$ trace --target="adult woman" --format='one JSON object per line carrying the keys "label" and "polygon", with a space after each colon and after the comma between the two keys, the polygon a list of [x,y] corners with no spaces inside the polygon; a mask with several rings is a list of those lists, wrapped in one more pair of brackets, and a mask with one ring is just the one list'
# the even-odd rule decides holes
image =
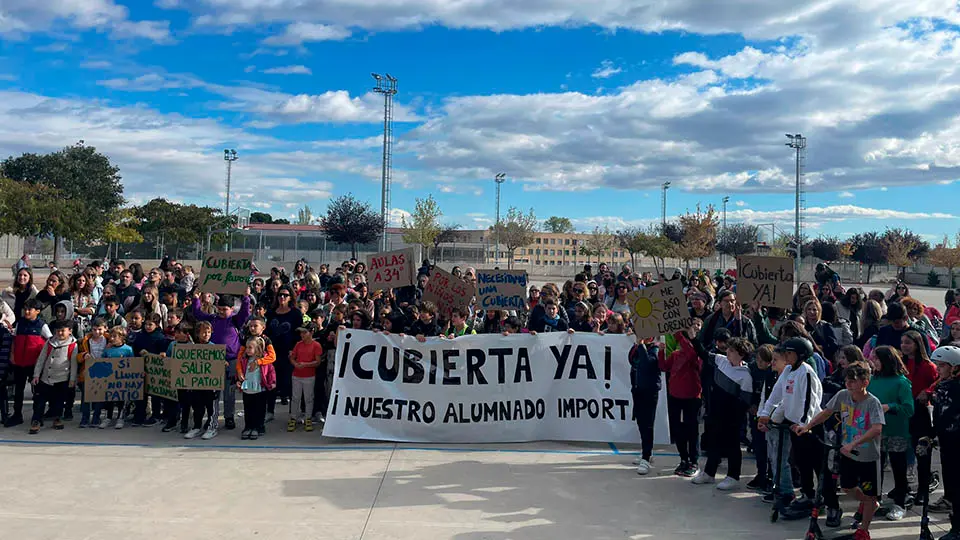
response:
{"label": "adult woman", "polygon": [[[294,346],[299,339],[296,329],[302,325],[303,318],[297,307],[294,292],[288,285],[283,285],[278,290],[267,315],[267,325],[266,334],[272,341],[278,359],[288,358]],[[275,390],[275,395],[268,399],[267,406],[267,418],[272,419],[274,414],[276,397],[280,398],[281,405],[286,405],[291,394],[292,374],[292,365],[288,362],[276,362],[277,380],[277,386]]]}
{"label": "adult woman", "polygon": [[876,301],[880,307],[882,315],[886,315],[887,309],[887,304],[886,300],[885,295],[882,290],[877,289],[873,289],[867,294],[867,298],[871,300]]}
{"label": "adult woman", "polygon": [[262,292],[258,303],[268,306],[273,306],[276,295],[283,283],[280,278],[271,278],[268,282],[268,286],[266,290]]}
{"label": "adult woman", "polygon": [[365,275],[366,273],[366,266],[364,262],[358,262],[354,268],[354,273],[357,274]]}
{"label": "adult woman", "polygon": [[600,304],[602,300],[599,293],[599,288],[595,280],[589,280],[586,285],[588,293],[587,298],[591,305],[595,305]]}
{"label": "adult woman", "polygon": [[935,328],[928,316],[924,313],[925,307],[923,303],[911,297],[907,297],[900,300],[906,310],[910,321],[911,326],[920,329],[929,342],[931,346],[935,348],[939,340],[939,333]]}
{"label": "adult woman", "polygon": [[299,259],[295,264],[293,272],[292,278],[299,281],[303,279],[307,272],[307,265],[304,259]]}
{"label": "adult woman", "polygon": [[28,299],[33,298],[39,293],[33,282],[33,273],[30,268],[24,267],[17,271],[16,278],[13,284],[5,289],[0,297],[13,309],[15,321],[18,321],[22,314],[24,302]]}
{"label": "adult woman", "polygon": [[158,288],[150,283],[146,283],[141,290],[141,300],[139,308],[146,316],[152,313],[156,313],[160,315],[162,321],[166,322],[167,316],[167,306],[159,302],[159,295]]}
{"label": "adult woman", "polygon": [[162,269],[156,267],[150,269],[146,275],[146,279],[144,283],[141,287],[141,291],[148,285],[152,285],[159,289],[164,273]]}
{"label": "adult woman", "polygon": [[628,318],[631,312],[629,304],[626,297],[630,287],[625,282],[619,282],[615,285],[614,294],[609,296],[606,300],[607,307],[612,311],[621,314],[625,319]]}
{"label": "adult woman", "polygon": [[572,303],[575,299],[575,293],[573,289],[574,285],[574,280],[567,280],[563,285],[561,294],[559,300],[560,302],[565,308]]}
{"label": "adult woman", "polygon": [[[35,297],[40,304],[41,310],[41,317],[44,321],[51,322],[53,318],[52,306],[61,301],[70,299],[67,280],[63,273],[58,270],[50,274],[47,279],[44,289],[40,290]],[[72,318],[72,313],[67,315]]]}
{"label": "adult woman", "polygon": [[816,298],[809,283],[803,282],[798,286],[798,289],[793,297],[793,313],[803,313],[807,302]]}
{"label": "adult woman", "polygon": [[96,305],[91,294],[87,290],[87,276],[82,273],[71,275],[70,281],[70,298],[74,307],[74,314],[67,314],[67,318],[72,318],[74,323],[73,329],[74,335],[85,336],[89,329],[95,310]]}
{"label": "adult woman", "polygon": [[835,305],[839,318],[847,320],[850,324],[850,330],[855,340],[859,338],[861,329],[861,321],[864,305],[864,300],[862,290],[856,287],[851,287]]}
{"label": "adult woman", "polygon": [[873,373],[868,389],[882,404],[885,422],[882,433],[882,461],[889,460],[894,479],[894,487],[889,496],[894,502],[894,507],[888,511],[887,520],[898,521],[904,518],[909,485],[907,475],[907,457],[911,444],[909,424],[914,412],[914,402],[911,392],[911,383],[906,376],[907,371],[897,350],[888,346],[881,346],[873,351],[869,360]]}
{"label": "adult woman", "polygon": [[[931,417],[927,408],[938,374],[935,364],[930,360],[923,342],[925,338],[919,333],[913,330],[907,330],[901,337],[900,349],[907,377],[910,381],[912,394],[914,401],[914,413],[911,417],[909,423],[912,447],[916,447],[919,439],[929,433],[932,428],[931,423]],[[929,470],[929,462],[921,465],[921,470]],[[925,457],[917,456],[918,460],[930,460],[929,454]]]}
{"label": "adult woman", "polygon": [[82,274],[86,277],[85,293],[86,292],[91,295],[94,304],[99,303],[103,290],[102,282],[99,280],[95,269],[91,267],[87,267]]}
{"label": "adult woman", "polygon": [[902,302],[903,299],[910,296],[910,292],[907,284],[899,280],[898,283],[886,293],[885,298],[887,303],[898,302]]}
{"label": "adult woman", "polygon": [[531,285],[529,288],[527,302],[530,310],[532,310],[536,307],[539,302],[540,298],[540,290],[536,285]]}
{"label": "adult woman", "polygon": [[145,278],[145,275],[141,263],[136,262],[129,265],[128,269],[132,275],[132,282],[138,290],[141,289],[143,283]]}
{"label": "adult woman", "polygon": [[506,310],[489,309],[484,312],[483,318],[481,324],[481,329],[478,333],[485,334],[499,334],[504,331],[503,324],[507,317]]}
{"label": "adult woman", "polygon": [[354,286],[353,290],[354,292],[355,300],[360,302],[362,305],[362,309],[372,321],[375,313],[375,303],[369,296],[367,283],[361,282]]}
{"label": "adult woman", "polygon": [[882,309],[879,303],[872,299],[865,302],[862,318],[862,329],[859,337],[855,340],[855,344],[862,349],[866,346],[867,342],[877,334],[882,321],[883,314]]}

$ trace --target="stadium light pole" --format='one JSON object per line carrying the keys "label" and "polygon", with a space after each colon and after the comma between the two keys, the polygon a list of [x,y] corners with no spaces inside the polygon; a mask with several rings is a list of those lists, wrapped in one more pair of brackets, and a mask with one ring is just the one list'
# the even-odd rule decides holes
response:
{"label": "stadium light pole", "polygon": [[662,227],[661,232],[665,229],[666,221],[667,195],[667,191],[671,185],[671,182],[668,181],[663,183],[661,187],[662,188],[661,205],[661,225]]}
{"label": "stadium light pole", "polygon": [[381,215],[384,227],[381,240],[381,251],[387,251],[387,227],[389,223],[389,216],[391,200],[392,158],[393,97],[397,94],[397,79],[388,73],[383,76],[377,73],[370,73],[376,82],[373,92],[383,95],[384,99],[384,112],[382,158]]}
{"label": "stadium light pole", "polygon": [[226,163],[226,189],[225,212],[225,216],[229,217],[230,213],[231,178],[232,172],[232,163],[238,160],[238,155],[236,149],[224,149],[224,159]]}
{"label": "stadium light pole", "polygon": [[796,175],[795,198],[795,261],[794,266],[795,274],[795,280],[799,280],[800,273],[802,248],[801,215],[802,210],[801,195],[801,153],[806,148],[807,140],[801,133],[793,134],[787,134],[786,135],[789,141],[786,145],[795,150],[795,169]]}
{"label": "stadium light pole", "polygon": [[496,214],[495,235],[496,239],[495,256],[495,265],[499,267],[500,245],[500,210],[501,190],[501,186],[505,181],[506,173],[500,173],[495,176],[496,190]]}
{"label": "stadium light pole", "polygon": [[[722,198],[722,230],[721,234],[725,237],[727,219],[726,218],[727,209],[727,205],[730,199],[729,195]],[[725,254],[721,252],[720,257],[721,261],[721,269],[725,268]]]}

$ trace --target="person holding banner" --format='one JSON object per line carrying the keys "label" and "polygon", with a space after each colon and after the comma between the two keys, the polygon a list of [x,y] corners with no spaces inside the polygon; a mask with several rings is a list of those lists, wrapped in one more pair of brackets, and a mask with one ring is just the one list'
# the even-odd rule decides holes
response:
{"label": "person holding banner", "polygon": [[641,440],[641,456],[636,462],[638,475],[646,475],[650,472],[654,439],[654,427],[661,384],[661,376],[658,360],[659,348],[656,343],[645,344],[641,339],[637,339],[637,343],[630,349],[629,358],[631,366],[631,391],[633,406],[633,414],[640,432]]}
{"label": "person holding banner", "polygon": [[[127,329],[121,326],[115,326],[109,330],[108,334],[109,344],[104,350],[102,356],[105,358],[129,358],[134,357],[134,352],[132,347],[126,343],[127,337]],[[111,418],[115,409],[118,409],[117,419],[114,425],[115,430],[124,428],[124,413],[128,404],[127,402],[94,403],[93,414],[94,418],[100,417],[101,410],[104,411],[104,416],[98,426],[99,429],[105,429],[111,426]]]}

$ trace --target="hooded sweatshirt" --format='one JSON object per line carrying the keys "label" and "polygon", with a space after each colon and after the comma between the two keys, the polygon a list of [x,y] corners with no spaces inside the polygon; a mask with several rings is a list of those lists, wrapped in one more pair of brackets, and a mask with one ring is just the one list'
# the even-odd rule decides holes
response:
{"label": "hooded sweatshirt", "polygon": [[805,362],[800,362],[797,370],[791,365],[787,366],[779,377],[771,392],[769,397],[758,413],[758,417],[771,417],[773,421],[780,423],[786,420],[793,423],[805,424],[821,411],[822,394],[823,390],[821,382],[813,368]]}
{"label": "hooded sweatshirt", "polygon": [[68,382],[72,384],[76,383],[77,375],[77,341],[72,335],[62,341],[56,338],[51,338],[44,346],[34,368],[34,377],[39,379],[43,384],[52,385],[58,383]]}
{"label": "hooded sweatshirt", "polygon": [[745,363],[734,367],[726,356],[719,354],[713,354],[712,360],[716,368],[714,372],[713,389],[711,393],[711,403],[712,411],[708,418],[712,419],[716,418],[723,422],[741,422],[752,400],[753,388],[753,382],[749,365]]}
{"label": "hooded sweatshirt", "polygon": [[240,338],[240,332],[250,315],[251,309],[250,296],[243,296],[239,310],[232,317],[222,318],[217,314],[209,314],[203,313],[200,298],[195,298],[193,302],[193,313],[197,320],[210,322],[212,326],[212,343],[225,345],[227,360],[234,360],[238,357],[238,353],[241,345]]}
{"label": "hooded sweatshirt", "polygon": [[669,374],[667,386],[668,394],[674,398],[687,399],[701,398],[702,392],[701,374],[702,360],[695,347],[684,333],[680,332],[674,335],[680,348],[666,356],[661,356],[660,363],[660,368]]}
{"label": "hooded sweatshirt", "polygon": [[55,303],[53,308],[51,308],[50,317],[50,321],[56,320],[56,313],[58,307],[62,306],[65,311],[66,315],[64,320],[73,321],[74,317],[74,313],[75,307],[73,301],[68,299],[64,299],[66,300],[61,300]]}

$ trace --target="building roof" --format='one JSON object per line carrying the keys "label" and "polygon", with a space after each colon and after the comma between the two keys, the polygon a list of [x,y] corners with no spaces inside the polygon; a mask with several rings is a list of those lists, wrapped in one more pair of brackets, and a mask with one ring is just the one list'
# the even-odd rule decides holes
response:
{"label": "building roof", "polygon": [[[323,227],[316,225],[284,224],[251,223],[243,227],[244,230],[259,231],[299,232],[308,232],[319,233],[324,231]],[[395,227],[386,227],[387,234],[402,234],[402,229]]]}

